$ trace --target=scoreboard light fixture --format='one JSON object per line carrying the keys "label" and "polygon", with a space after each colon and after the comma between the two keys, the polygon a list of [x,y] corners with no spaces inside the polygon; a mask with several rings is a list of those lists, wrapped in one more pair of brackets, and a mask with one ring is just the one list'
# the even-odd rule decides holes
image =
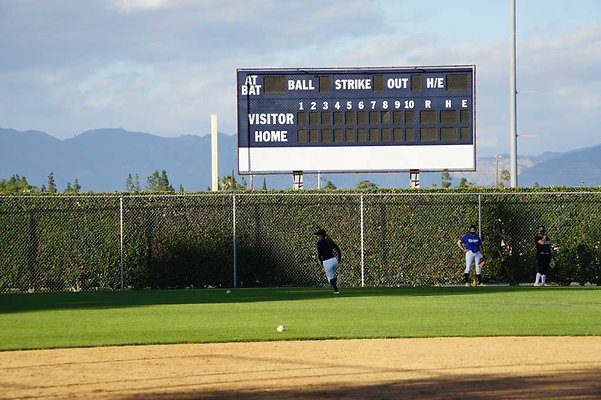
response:
{"label": "scoreboard light fixture", "polygon": [[238,173],[243,174],[268,174],[301,171],[305,173],[328,172],[402,172],[414,170],[429,171],[474,171],[476,155],[476,111],[475,84],[476,70],[474,65],[456,66],[365,68],[265,69],[237,69],[238,145]]}

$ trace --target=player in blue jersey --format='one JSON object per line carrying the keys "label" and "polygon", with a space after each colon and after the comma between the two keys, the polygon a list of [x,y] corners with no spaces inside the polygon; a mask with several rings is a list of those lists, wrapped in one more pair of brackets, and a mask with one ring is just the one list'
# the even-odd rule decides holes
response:
{"label": "player in blue jersey", "polygon": [[481,250],[482,241],[480,237],[477,233],[477,225],[471,225],[468,232],[461,237],[457,242],[457,246],[463,251],[465,252],[465,265],[464,278],[465,286],[470,286],[469,277],[472,263],[475,265],[476,275],[479,286],[482,284],[481,265],[481,261],[483,257]]}
{"label": "player in blue jersey", "polygon": [[336,271],[341,258],[341,252],[339,247],[332,239],[328,237],[325,230],[320,228],[314,233],[317,237],[317,246],[318,258],[324,269],[328,281],[334,290],[334,294],[339,294],[337,283]]}

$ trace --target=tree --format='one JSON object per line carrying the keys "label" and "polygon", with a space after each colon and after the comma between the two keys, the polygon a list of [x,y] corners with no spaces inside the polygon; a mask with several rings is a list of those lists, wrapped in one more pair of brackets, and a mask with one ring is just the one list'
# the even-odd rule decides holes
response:
{"label": "tree", "polygon": [[502,185],[499,186],[505,187],[510,180],[510,171],[506,169],[503,169],[501,172],[501,179]]}
{"label": "tree", "polygon": [[48,183],[47,192],[50,193],[56,193],[57,191],[56,185],[54,180],[54,176],[53,172],[49,172],[51,173],[48,176]]}
{"label": "tree", "polygon": [[452,179],[451,177],[448,169],[444,169],[441,174],[441,187],[446,189],[450,187],[452,183]]}
{"label": "tree", "polygon": [[126,181],[126,191],[130,192],[133,191],[134,191],[134,184],[132,175],[129,173],[127,178]]}
{"label": "tree", "polygon": [[141,189],[139,178],[139,175],[137,174],[136,173],[135,178],[133,184],[133,189],[138,192],[142,190]]}
{"label": "tree", "polygon": [[155,170],[152,175],[147,178],[147,183],[146,190],[154,192],[174,192],[174,189],[169,182],[168,176],[166,171],[164,170],[159,174],[158,170]]}
{"label": "tree", "polygon": [[186,192],[185,191],[185,190],[182,184],[180,184],[179,188],[179,192],[182,193]]}
{"label": "tree", "polygon": [[462,177],[459,183],[459,188],[464,188],[468,187],[468,182],[466,178],[464,177]]}
{"label": "tree", "polygon": [[227,191],[246,190],[246,183],[244,180],[240,185],[237,181],[233,169],[231,175],[223,177],[219,180],[219,189],[222,190]]}
{"label": "tree", "polygon": [[174,189],[170,183],[167,174],[165,170],[162,170],[160,180],[160,191],[167,191],[174,192]]}
{"label": "tree", "polygon": [[78,179],[75,179],[73,186],[70,182],[67,182],[66,189],[65,187],[64,193],[79,193],[81,189],[81,185],[79,184]]}
{"label": "tree", "polygon": [[152,175],[147,178],[147,181],[146,190],[151,191],[159,191],[160,177],[158,170],[155,170]]}
{"label": "tree", "polygon": [[29,184],[25,177],[21,177],[17,174],[12,176],[12,177],[8,179],[4,179],[0,181],[0,193],[18,193],[35,191],[35,187]]}
{"label": "tree", "polygon": [[231,175],[226,176],[221,178],[218,183],[220,184],[218,186],[220,190],[229,191],[236,190],[237,184],[236,179],[234,175],[234,172],[232,171]]}
{"label": "tree", "polygon": [[267,190],[266,179],[264,176],[263,180],[262,189],[260,190]]}
{"label": "tree", "polygon": [[357,185],[357,189],[363,190],[376,189],[379,187],[374,183],[369,180],[363,180]]}
{"label": "tree", "polygon": [[323,189],[334,190],[338,188],[329,180],[328,179],[326,183],[323,188]]}

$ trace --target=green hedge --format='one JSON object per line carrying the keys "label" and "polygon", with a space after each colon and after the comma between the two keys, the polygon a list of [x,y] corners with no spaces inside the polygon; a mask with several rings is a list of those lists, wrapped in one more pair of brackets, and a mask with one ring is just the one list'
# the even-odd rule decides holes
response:
{"label": "green hedge", "polygon": [[484,270],[485,280],[514,283],[532,282],[536,269],[533,239],[538,225],[546,225],[553,244],[558,267],[550,273],[550,280],[560,284],[575,282],[599,284],[601,266],[601,190],[597,188],[548,188],[535,190],[429,190],[264,192],[210,193],[179,195],[120,195],[42,196],[38,195],[0,196],[0,292],[14,291],[119,289],[121,285],[121,202],[123,213],[123,285],[130,288],[167,288],[233,286],[235,276],[236,286],[312,286],[325,284],[323,271],[316,258],[313,230],[324,227],[343,250],[343,260],[339,270],[344,284],[377,286],[457,284],[461,281],[464,265],[463,257],[455,243],[471,223],[478,223],[480,209],[485,253],[488,257]]}

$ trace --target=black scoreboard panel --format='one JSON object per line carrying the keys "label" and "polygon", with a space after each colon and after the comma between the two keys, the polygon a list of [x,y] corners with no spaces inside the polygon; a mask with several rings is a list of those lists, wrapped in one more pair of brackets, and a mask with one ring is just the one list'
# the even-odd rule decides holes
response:
{"label": "black scoreboard panel", "polygon": [[[254,155],[260,155],[261,159],[269,157],[268,153],[251,149],[298,149],[287,151],[280,150],[269,153],[275,158],[280,157],[287,165],[291,157],[308,159],[309,170],[313,169],[309,149],[328,148],[334,157],[345,157],[344,149],[358,148],[347,154],[361,160],[374,156],[394,157],[390,150],[380,152],[373,150],[379,147],[399,148],[398,154],[409,161],[417,158],[419,152],[427,157],[436,156],[438,151],[433,147],[428,152],[423,146],[447,146],[448,151],[458,150],[458,158],[465,158],[467,146],[471,147],[472,159],[475,159],[475,66],[437,67],[326,69],[238,69],[238,148],[244,164],[250,164]],[[405,169],[405,163],[393,162],[390,169],[383,163],[372,168],[351,167],[352,171],[380,171]],[[475,162],[455,162],[451,155],[448,169],[475,169]],[[250,167],[240,169],[241,173],[252,172]],[[274,169],[270,172],[282,172],[289,167]],[[416,146],[408,153],[407,147]],[[436,164],[430,169],[438,169]]]}

